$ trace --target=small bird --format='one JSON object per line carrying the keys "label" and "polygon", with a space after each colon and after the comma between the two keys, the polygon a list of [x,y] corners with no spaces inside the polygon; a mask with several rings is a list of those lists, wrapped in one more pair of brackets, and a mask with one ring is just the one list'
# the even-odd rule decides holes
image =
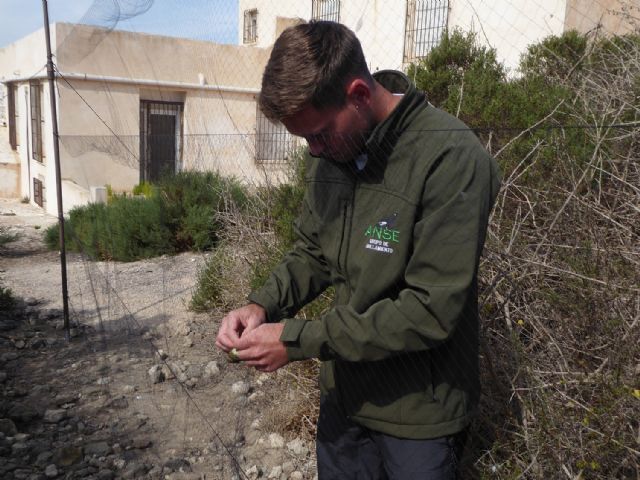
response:
{"label": "small bird", "polygon": [[398,214],[399,213],[395,212],[393,214],[380,220],[377,224],[377,225],[381,227],[390,229],[393,228],[396,222]]}

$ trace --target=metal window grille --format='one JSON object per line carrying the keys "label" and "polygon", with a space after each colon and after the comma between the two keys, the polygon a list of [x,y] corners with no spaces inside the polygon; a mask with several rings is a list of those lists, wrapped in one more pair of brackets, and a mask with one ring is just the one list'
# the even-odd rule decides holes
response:
{"label": "metal window grille", "polygon": [[438,45],[447,26],[449,8],[449,4],[448,0],[407,0],[407,9],[405,30],[404,61],[406,63],[411,62],[426,56],[432,48]]}
{"label": "metal window grille", "polygon": [[168,102],[140,100],[140,181],[153,182],[160,180],[163,176],[175,174],[181,167],[183,131],[182,120],[184,106],[183,102]]}
{"label": "metal window grille", "polygon": [[256,143],[256,164],[271,164],[284,163],[296,145],[296,140],[286,129],[282,124],[272,122],[257,108]]}
{"label": "metal window grille", "polygon": [[312,19],[320,20],[324,20],[336,22],[340,22],[340,8],[341,0],[312,0]]}
{"label": "metal window grille", "polygon": [[42,85],[38,82],[30,82],[30,99],[31,121],[32,157],[35,161],[43,162],[42,122],[43,124],[42,111]]}
{"label": "metal window grille", "polygon": [[17,133],[16,131],[18,123],[16,103],[16,88],[13,84],[8,84],[7,87],[8,118],[9,138],[10,144],[12,150],[16,150],[18,145],[17,140]]}
{"label": "metal window grille", "polygon": [[33,194],[34,202],[42,208],[44,203],[43,190],[44,190],[42,181],[36,178],[33,178]]}
{"label": "metal window grille", "polygon": [[244,13],[244,28],[243,41],[245,44],[250,43],[255,43],[257,40],[257,20],[258,12],[256,8],[251,10],[246,10]]}

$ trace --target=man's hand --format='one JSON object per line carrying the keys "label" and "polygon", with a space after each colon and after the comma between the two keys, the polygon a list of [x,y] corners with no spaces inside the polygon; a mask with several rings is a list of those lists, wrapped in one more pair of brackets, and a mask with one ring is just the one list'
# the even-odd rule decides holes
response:
{"label": "man's hand", "polygon": [[286,348],[283,342],[279,340],[284,328],[284,323],[271,323],[264,324],[250,331],[245,331],[236,345],[237,351],[237,357],[248,365],[255,367],[258,371],[269,372],[274,371],[288,363],[288,358]]}
{"label": "man's hand", "polygon": [[228,352],[237,347],[241,336],[250,332],[266,322],[266,311],[260,305],[254,304],[250,304],[230,312],[222,319],[221,324],[216,340],[216,346],[226,352]]}

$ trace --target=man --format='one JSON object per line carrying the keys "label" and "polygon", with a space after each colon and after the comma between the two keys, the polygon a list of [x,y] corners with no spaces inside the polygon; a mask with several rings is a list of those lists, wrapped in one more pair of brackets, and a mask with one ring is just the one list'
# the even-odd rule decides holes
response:
{"label": "man", "polygon": [[[264,73],[259,104],[266,117],[282,122],[291,133],[305,138],[308,144],[307,189],[297,228],[298,240],[261,289],[248,296],[251,303],[223,317],[216,344],[261,371],[271,372],[292,361],[316,357],[323,361],[320,374],[321,402],[316,439],[319,479],[454,479],[466,432],[479,398],[477,291],[477,269],[491,208],[499,186],[497,166],[475,137],[460,121],[431,106],[401,73],[394,76],[406,87],[403,95],[395,95],[371,77],[359,42],[351,31],[339,24],[320,21],[291,26],[277,39]],[[335,305],[323,316],[310,321],[293,317],[297,311],[331,285],[335,288]],[[379,78],[395,78],[387,72]]]}

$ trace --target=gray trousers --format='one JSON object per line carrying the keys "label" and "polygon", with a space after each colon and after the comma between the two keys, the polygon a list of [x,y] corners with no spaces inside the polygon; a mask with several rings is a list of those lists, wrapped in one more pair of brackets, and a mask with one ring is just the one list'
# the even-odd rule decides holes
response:
{"label": "gray trousers", "polygon": [[467,430],[451,436],[422,440],[402,439],[370,430],[357,424],[346,417],[340,406],[327,398],[321,398],[316,442],[318,473],[319,480],[455,480],[459,478],[458,465],[466,440]]}

